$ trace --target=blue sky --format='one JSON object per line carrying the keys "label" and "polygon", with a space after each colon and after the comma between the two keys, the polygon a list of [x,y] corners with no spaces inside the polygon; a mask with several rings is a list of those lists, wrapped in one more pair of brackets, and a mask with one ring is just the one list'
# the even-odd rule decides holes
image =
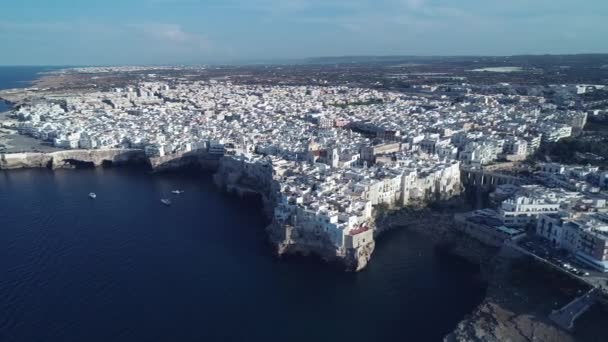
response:
{"label": "blue sky", "polygon": [[0,8],[0,65],[65,65],[210,63],[326,56],[361,55],[493,55],[608,52],[608,0],[202,0],[4,0]]}

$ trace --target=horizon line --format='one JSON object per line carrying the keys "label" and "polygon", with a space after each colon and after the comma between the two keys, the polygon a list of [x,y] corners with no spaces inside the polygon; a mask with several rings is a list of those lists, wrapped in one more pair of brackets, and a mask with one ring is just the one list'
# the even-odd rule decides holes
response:
{"label": "horizon line", "polygon": [[575,53],[541,53],[521,54],[503,55],[499,54],[495,55],[489,54],[446,54],[410,55],[388,54],[389,55],[373,54],[367,55],[363,54],[324,56],[318,56],[295,58],[264,58],[245,60],[226,59],[225,61],[215,61],[203,63],[178,63],[180,62],[166,64],[160,63],[145,63],[139,64],[135,63],[115,64],[13,64],[0,64],[0,67],[43,67],[62,68],[107,67],[126,67],[131,66],[154,67],[159,67],[163,66],[170,67],[182,66],[186,67],[199,66],[235,66],[258,65],[289,64],[293,65],[304,64],[309,61],[324,59],[370,58],[498,58],[503,57],[507,58],[516,57],[531,57],[584,56],[599,56],[606,55],[608,58],[608,52],[579,52]]}

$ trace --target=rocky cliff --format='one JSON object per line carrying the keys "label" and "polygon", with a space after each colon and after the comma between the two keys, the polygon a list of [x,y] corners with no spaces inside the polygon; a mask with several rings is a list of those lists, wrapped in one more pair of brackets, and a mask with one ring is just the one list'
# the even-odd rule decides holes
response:
{"label": "rocky cliff", "polygon": [[219,164],[220,156],[209,155],[206,151],[192,151],[190,152],[186,152],[169,155],[161,157],[154,157],[149,159],[150,165],[155,172],[160,172],[169,171],[182,168],[191,167],[195,167],[207,170],[213,171],[217,169]]}
{"label": "rocky cliff", "polygon": [[69,150],[46,153],[6,153],[0,154],[0,170],[9,170],[25,168],[48,168],[52,169],[71,168],[82,166],[98,167],[103,166],[118,166],[134,164],[142,164],[149,165],[155,172],[168,171],[192,166],[213,171],[218,168],[219,157],[211,155],[203,151],[197,151],[175,154],[162,157],[148,157],[143,150],[137,149],[96,149],[92,150]]}
{"label": "rocky cliff", "polygon": [[278,256],[293,255],[301,255],[305,256],[314,255],[326,262],[334,265],[348,272],[356,272],[365,268],[370,260],[375,246],[374,239],[364,245],[354,248],[338,248],[329,241],[321,236],[297,230],[293,227],[279,224],[273,221],[267,228],[269,238],[275,247]]}
{"label": "rocky cliff", "polygon": [[278,223],[274,218],[274,211],[277,199],[276,195],[279,191],[280,185],[273,177],[272,169],[263,165],[247,163],[231,157],[224,157],[219,161],[217,170],[214,176],[214,181],[217,186],[229,192],[240,194],[253,193],[260,195],[264,205],[264,211],[270,223],[266,229],[269,240],[274,247],[277,256],[294,255],[314,255],[330,263],[335,264],[348,271],[358,271],[364,268],[370,259],[374,248],[373,238],[367,245],[356,248],[338,248],[322,236],[296,229],[292,226]]}
{"label": "rocky cliff", "polygon": [[0,154],[0,170],[5,169],[34,168],[50,168],[54,169],[67,168],[73,168],[79,166],[91,166],[98,167],[104,165],[120,165],[136,163],[147,163],[149,162],[143,150],[127,149],[110,149],[106,150],[70,150],[47,153],[28,153]]}
{"label": "rocky cliff", "polygon": [[44,168],[51,167],[52,163],[52,156],[44,153],[16,153],[12,154],[0,154],[0,170],[8,170],[26,168]]}
{"label": "rocky cliff", "polygon": [[493,259],[486,296],[484,300],[474,311],[458,324],[455,330],[444,338],[444,342],[484,341],[488,342],[511,341],[515,342],[540,341],[573,341],[577,340],[572,334],[556,326],[549,320],[547,315],[554,307],[564,305],[568,300],[560,290],[546,284],[562,283],[565,288],[569,286],[567,280],[554,278],[552,272],[538,268],[534,265],[528,265],[523,261],[515,259],[501,252]]}
{"label": "rocky cliff", "polygon": [[110,149],[106,150],[71,150],[48,153],[52,158],[52,167],[53,169],[74,167],[80,164],[88,164],[97,167],[104,165],[119,165],[148,163],[148,159],[143,150],[131,149]]}
{"label": "rocky cliff", "polygon": [[[381,232],[375,229],[363,234],[370,235],[364,241],[355,245],[346,243],[341,247],[337,247],[333,243],[314,233],[300,230],[273,221],[276,198],[280,185],[273,178],[273,169],[262,164],[248,163],[235,157],[228,156],[224,157],[214,156],[202,151],[195,151],[154,158],[148,158],[142,150],[113,149],[109,150],[69,150],[50,153],[1,154],[0,169],[35,168],[44,167],[54,169],[84,166],[97,167],[107,165],[122,165],[132,163],[146,163],[156,172],[168,171],[188,167],[195,167],[215,171],[214,180],[217,186],[229,192],[235,192],[240,194],[251,193],[259,194],[263,200],[265,213],[271,223],[267,228],[269,239],[275,247],[278,255],[299,254],[307,255],[314,254],[329,262],[342,265],[348,271],[359,271],[367,266],[375,247],[372,231]],[[369,228],[374,227],[377,222],[369,222]],[[344,239],[353,239],[356,237],[348,236]],[[382,226],[389,226],[383,223]]]}

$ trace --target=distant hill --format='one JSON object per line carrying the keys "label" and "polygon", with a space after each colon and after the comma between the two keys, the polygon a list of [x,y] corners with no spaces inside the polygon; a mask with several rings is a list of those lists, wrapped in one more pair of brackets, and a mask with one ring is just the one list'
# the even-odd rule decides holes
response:
{"label": "distant hill", "polygon": [[579,64],[604,64],[608,63],[608,54],[573,54],[571,55],[525,55],[503,56],[351,56],[321,57],[309,58],[304,60],[304,64],[396,64],[419,63],[460,63],[464,62],[477,63],[532,64],[557,65],[562,64],[566,65]]}
{"label": "distant hill", "polygon": [[452,57],[428,56],[338,56],[336,57],[317,57],[305,59],[305,62],[309,64],[356,64],[379,63],[414,63],[444,60]]}

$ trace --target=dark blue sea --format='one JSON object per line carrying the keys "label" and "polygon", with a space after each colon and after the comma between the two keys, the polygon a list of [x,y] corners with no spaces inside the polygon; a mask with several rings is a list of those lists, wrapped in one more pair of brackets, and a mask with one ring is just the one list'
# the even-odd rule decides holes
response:
{"label": "dark blue sea", "polygon": [[[143,169],[32,170],[0,171],[0,341],[367,341],[438,341],[483,299],[484,287],[476,267],[437,251],[436,246],[423,237],[405,230],[393,231],[380,240],[368,269],[355,274],[342,273],[312,258],[276,259],[266,241],[265,222],[258,199],[242,199],[219,192],[212,184],[208,175],[195,172],[154,175]],[[166,208],[158,199],[170,196],[174,204]],[[186,192],[180,196],[169,193],[175,188]],[[89,191],[97,193],[97,200],[88,199]]]}
{"label": "dark blue sea", "polygon": [[60,69],[59,67],[47,66],[0,66],[0,89],[6,89],[21,88],[29,86],[31,82],[38,78],[38,76],[42,73],[48,72]]}
{"label": "dark blue sea", "polygon": [[[5,89],[21,88],[30,86],[31,82],[38,78],[41,73],[47,72],[59,69],[58,67],[20,66],[0,66],[0,90]],[[9,110],[10,108],[5,102],[0,100],[0,113]]]}

